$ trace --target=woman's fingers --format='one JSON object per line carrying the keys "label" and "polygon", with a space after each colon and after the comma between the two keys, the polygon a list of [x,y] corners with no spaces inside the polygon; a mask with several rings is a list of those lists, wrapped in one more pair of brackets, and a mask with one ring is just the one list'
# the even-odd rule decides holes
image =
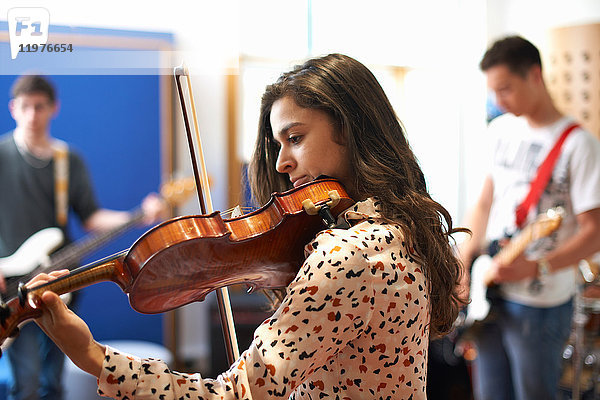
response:
{"label": "woman's fingers", "polygon": [[65,275],[69,273],[69,269],[63,269],[61,270],[53,271],[49,273],[41,273],[37,275],[25,284],[26,287],[29,288],[43,284]]}
{"label": "woman's fingers", "polygon": [[[45,291],[40,295],[43,305],[43,312],[41,316],[35,319],[39,326],[51,337],[55,337],[50,333],[62,323],[69,312],[68,308],[60,298],[59,295],[51,291]],[[29,281],[25,286],[28,288],[34,288],[54,280],[69,273],[69,270],[64,269],[47,273],[40,273]]]}
{"label": "woman's fingers", "polygon": [[[100,375],[105,348],[94,340],[88,327],[83,320],[70,310],[56,293],[48,290],[42,293],[40,297],[43,304],[40,308],[42,313],[35,321],[38,325],[58,346],[77,366],[97,377]],[[26,283],[26,287],[34,288],[68,274],[69,270],[60,270],[47,273],[41,273]]]}

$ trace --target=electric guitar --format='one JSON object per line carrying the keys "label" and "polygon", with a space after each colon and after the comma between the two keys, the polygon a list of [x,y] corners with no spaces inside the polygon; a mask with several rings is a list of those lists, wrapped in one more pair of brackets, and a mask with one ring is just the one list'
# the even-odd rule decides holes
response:
{"label": "electric guitar", "polygon": [[[6,291],[0,295],[4,299],[9,299],[16,296],[19,282],[25,282],[42,272],[49,272],[60,269],[71,269],[78,266],[81,259],[123,233],[140,223],[144,216],[143,210],[139,207],[132,211],[132,216],[127,222],[111,230],[92,233],[68,245],[53,253],[63,242],[64,238],[61,229],[54,227],[43,229],[31,236],[11,255],[0,259],[0,272],[8,278]],[[186,200],[196,187],[193,178],[185,178],[165,183],[161,186],[160,195],[170,206],[176,206]]]}
{"label": "electric guitar", "polygon": [[489,315],[490,304],[488,291],[491,290],[494,284],[490,275],[490,270],[493,260],[499,261],[503,264],[509,264],[521,254],[522,254],[530,243],[537,240],[548,236],[552,233],[557,230],[561,223],[564,211],[560,206],[549,210],[544,214],[539,215],[536,220],[527,226],[506,244],[493,258],[488,255],[481,255],[474,262],[471,270],[470,301],[468,305],[463,327],[467,329],[477,322],[486,320]]}

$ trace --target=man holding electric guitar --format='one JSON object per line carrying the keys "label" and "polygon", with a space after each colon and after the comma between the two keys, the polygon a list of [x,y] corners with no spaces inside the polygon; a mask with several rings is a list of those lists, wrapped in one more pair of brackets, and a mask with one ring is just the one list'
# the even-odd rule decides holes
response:
{"label": "man holding electric guitar", "polygon": [[[9,109],[16,124],[15,130],[0,137],[0,291],[4,293],[8,287],[4,277],[28,274],[27,259],[33,268],[38,266],[49,256],[48,252],[69,241],[66,229],[66,219],[70,209],[77,215],[86,231],[100,232],[116,229],[128,223],[133,216],[128,212],[105,209],[98,206],[84,161],[63,142],[53,138],[50,133],[50,124],[57,112],[59,106],[54,87],[45,77],[29,75],[18,78],[13,86]],[[26,324],[6,352],[10,363],[13,380],[9,395],[9,399],[62,399],[61,376],[65,356],[35,324]],[[151,224],[167,216],[167,206],[157,194],[150,194],[143,200],[141,223]],[[33,239],[24,251],[17,251],[31,236],[41,231],[45,231],[41,242]],[[42,258],[35,261],[35,251]],[[71,264],[64,267],[77,266]]]}
{"label": "man holding electric guitar", "polygon": [[[472,230],[472,237],[460,246],[460,255],[464,265],[469,267],[486,243],[492,243],[485,252],[491,257],[482,273],[478,267],[473,269],[473,281],[480,280],[484,288],[471,287],[471,300],[484,293],[493,295],[489,310],[481,309],[473,302],[469,306],[474,313],[466,318],[479,323],[474,342],[477,349],[474,376],[475,399],[556,399],[561,367],[562,349],[569,335],[572,313],[572,300],[576,286],[576,265],[578,261],[600,250],[600,142],[556,109],[545,86],[539,52],[535,46],[523,38],[513,36],[496,41],[485,54],[480,64],[499,107],[507,113],[491,121],[489,128],[494,140],[494,150],[489,172],[478,200],[464,225]],[[542,226],[543,218],[549,225]]]}

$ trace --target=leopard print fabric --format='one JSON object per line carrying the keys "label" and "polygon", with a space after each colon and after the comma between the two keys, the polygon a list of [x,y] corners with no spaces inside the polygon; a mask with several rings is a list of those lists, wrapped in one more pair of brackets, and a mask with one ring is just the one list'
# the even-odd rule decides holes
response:
{"label": "leopard print fabric", "polygon": [[214,379],[204,379],[198,374],[185,374],[170,371],[165,363],[152,359],[140,359],[107,347],[98,393],[115,399],[291,399],[425,399],[429,310],[426,278],[420,266],[414,261],[406,247],[399,227],[385,222],[376,210],[377,203],[370,199],[355,205],[343,214],[352,227],[348,229],[331,229],[320,232],[305,248],[306,258],[297,275],[287,288],[287,296],[276,312],[255,330],[253,343],[227,371]]}

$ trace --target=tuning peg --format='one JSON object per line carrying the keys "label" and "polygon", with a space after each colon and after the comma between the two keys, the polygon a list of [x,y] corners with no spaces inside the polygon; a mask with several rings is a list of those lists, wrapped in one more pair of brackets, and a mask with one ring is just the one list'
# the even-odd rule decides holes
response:
{"label": "tuning peg", "polygon": [[19,282],[18,287],[18,295],[19,301],[21,306],[24,306],[26,301],[28,290],[28,289],[23,282]]}

